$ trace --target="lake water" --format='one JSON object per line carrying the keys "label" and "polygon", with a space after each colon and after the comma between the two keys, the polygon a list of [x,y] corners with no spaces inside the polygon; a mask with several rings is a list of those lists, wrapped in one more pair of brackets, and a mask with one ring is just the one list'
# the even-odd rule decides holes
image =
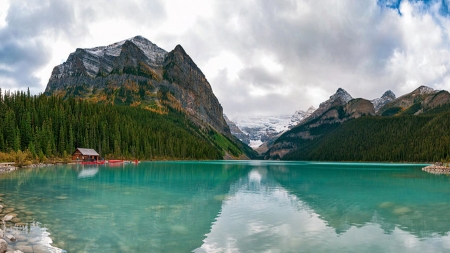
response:
{"label": "lake water", "polygon": [[28,226],[20,233],[12,229],[7,230],[17,234],[19,240],[9,247],[18,247],[23,236],[39,237],[38,243],[47,247],[38,251],[36,246],[32,249],[36,252],[62,252],[59,248],[69,252],[198,252],[450,252],[450,177],[445,175],[433,175],[421,171],[422,165],[370,164],[360,163],[321,163],[246,161],[242,162],[218,161],[214,162],[145,162],[138,165],[128,164],[114,167],[70,165],[21,170],[0,175],[0,197],[8,207],[14,207],[19,219]]}

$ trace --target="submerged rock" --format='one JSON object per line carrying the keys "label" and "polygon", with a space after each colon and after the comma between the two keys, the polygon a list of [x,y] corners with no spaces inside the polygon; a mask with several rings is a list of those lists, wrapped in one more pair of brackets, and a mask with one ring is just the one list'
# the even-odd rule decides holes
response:
{"label": "submerged rock", "polygon": [[5,253],[7,250],[7,242],[5,240],[1,239],[0,240],[0,253]]}
{"label": "submerged rock", "polygon": [[33,247],[31,246],[19,245],[21,246],[16,246],[16,248],[15,249],[26,253],[27,252],[34,252],[33,249]]}
{"label": "submerged rock", "polygon": [[15,217],[11,215],[7,215],[3,217],[2,220],[5,221],[10,221]]}
{"label": "submerged rock", "polygon": [[16,240],[16,238],[12,235],[7,235],[6,238],[7,239],[12,242],[15,242]]}

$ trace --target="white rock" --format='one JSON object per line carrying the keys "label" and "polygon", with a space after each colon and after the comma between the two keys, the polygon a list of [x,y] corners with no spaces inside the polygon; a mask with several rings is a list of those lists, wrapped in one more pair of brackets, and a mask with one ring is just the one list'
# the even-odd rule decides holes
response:
{"label": "white rock", "polygon": [[7,242],[5,240],[1,239],[0,240],[0,253],[5,253],[7,250]]}
{"label": "white rock", "polygon": [[6,237],[9,241],[14,242],[16,241],[16,238],[12,235],[7,235]]}
{"label": "white rock", "polygon": [[0,238],[1,240],[4,236],[4,233],[2,229],[0,229]]}
{"label": "white rock", "polygon": [[5,221],[10,221],[15,218],[13,217],[15,216],[10,215],[7,215],[3,217],[2,220]]}

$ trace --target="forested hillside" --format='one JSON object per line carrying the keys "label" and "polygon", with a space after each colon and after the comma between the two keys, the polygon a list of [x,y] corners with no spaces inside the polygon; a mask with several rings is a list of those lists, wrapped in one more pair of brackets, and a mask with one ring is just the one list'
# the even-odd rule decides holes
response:
{"label": "forested hillside", "polygon": [[[406,114],[391,117],[367,116],[353,119],[341,124],[322,125],[310,130],[319,137],[314,139],[296,139],[298,147],[295,151],[286,155],[282,159],[291,160],[343,161],[357,161],[432,162],[450,158],[450,108],[448,104],[434,109],[426,113],[416,116]],[[283,141],[288,136],[282,136],[278,141]],[[301,127],[296,131],[302,131]]]}
{"label": "forested hillside", "polygon": [[0,89],[0,152],[28,151],[32,156],[41,161],[53,157],[67,157],[78,147],[94,148],[104,157],[147,159],[221,159],[227,153],[237,156],[242,154],[240,147],[228,138],[212,129],[206,130],[200,130],[183,114],[172,109],[168,109],[168,114],[163,115],[143,109],[135,107],[98,104],[71,98],[64,100],[55,96],[48,96],[44,95],[32,96],[28,93],[20,92],[2,94]]}

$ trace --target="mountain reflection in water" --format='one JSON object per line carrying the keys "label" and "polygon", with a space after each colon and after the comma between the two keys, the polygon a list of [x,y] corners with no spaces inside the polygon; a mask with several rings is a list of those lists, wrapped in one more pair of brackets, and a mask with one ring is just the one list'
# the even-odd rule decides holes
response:
{"label": "mountain reflection in water", "polygon": [[19,217],[38,222],[51,234],[52,244],[69,252],[295,252],[445,252],[450,251],[450,188],[450,178],[443,175],[432,175],[421,171],[421,165],[285,162],[251,161],[212,161],[208,162],[151,162],[135,165],[86,167],[60,166],[28,170],[22,170],[0,175],[0,190],[4,203],[18,207]]}
{"label": "mountain reflection in water", "polygon": [[421,171],[419,166],[414,166],[375,164],[299,164],[287,163],[287,165],[269,164],[254,168],[247,175],[231,186],[230,197],[224,201],[221,211],[202,245],[195,252],[374,252],[447,252],[450,248],[450,214],[445,213],[450,207],[450,186],[448,178],[427,174]]}

